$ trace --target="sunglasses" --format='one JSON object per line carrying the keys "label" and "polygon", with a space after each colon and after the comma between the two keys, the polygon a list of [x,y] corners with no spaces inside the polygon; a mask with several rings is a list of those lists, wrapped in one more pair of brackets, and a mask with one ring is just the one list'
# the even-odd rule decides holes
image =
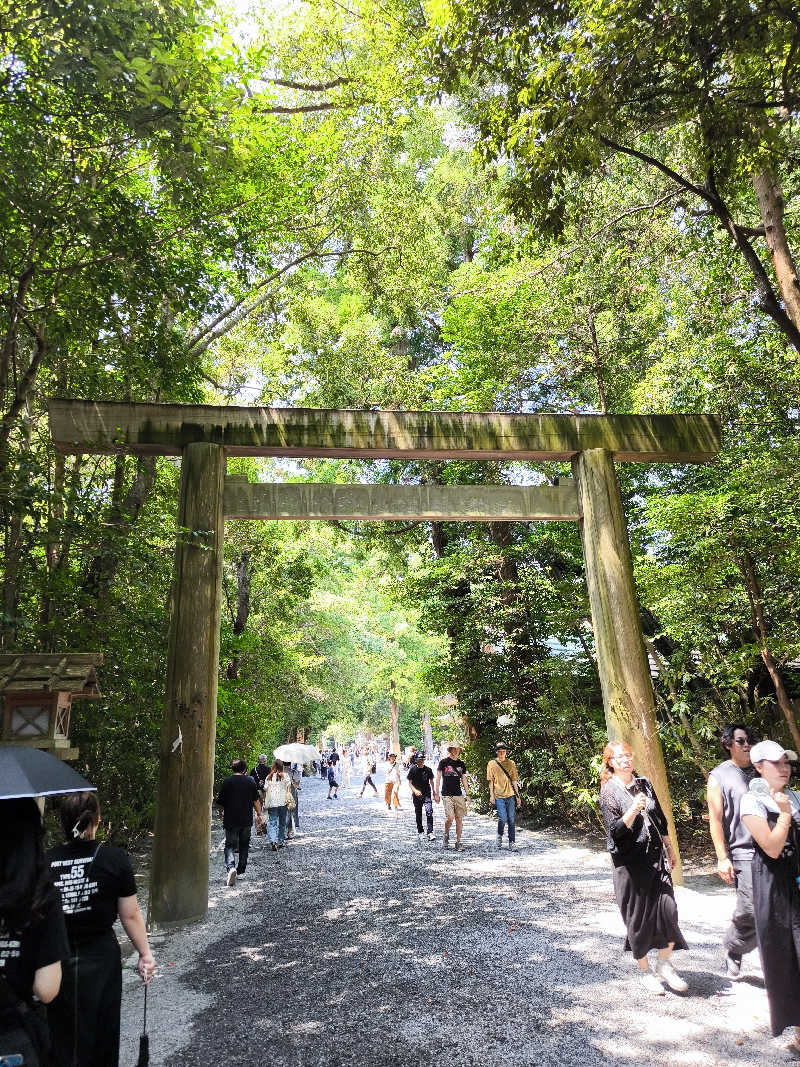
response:
{"label": "sunglasses", "polygon": [[744,746],[752,746],[752,742],[746,738],[733,738],[733,742],[739,745]]}

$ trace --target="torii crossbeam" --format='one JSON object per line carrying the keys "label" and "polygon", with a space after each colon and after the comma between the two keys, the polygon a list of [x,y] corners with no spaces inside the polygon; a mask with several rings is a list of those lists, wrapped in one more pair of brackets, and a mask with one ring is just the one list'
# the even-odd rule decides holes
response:
{"label": "torii crossbeam", "polygon": [[[208,904],[208,859],[215,734],[224,522],[226,518],[340,518],[462,521],[567,520],[580,521],[599,673],[609,734],[631,744],[639,769],[653,781],[674,838],[674,824],[655,715],[653,690],[640,625],[629,544],[614,461],[676,464],[709,462],[720,452],[720,420],[712,415],[574,415],[335,410],[101,403],[52,399],[49,406],[51,433],[56,449],[70,453],[151,453],[182,456],[178,525],[182,531],[176,549],[150,904],[150,924],[161,927],[204,917]],[[556,487],[256,486],[225,478],[226,455],[501,460],[571,460],[574,478]]]}

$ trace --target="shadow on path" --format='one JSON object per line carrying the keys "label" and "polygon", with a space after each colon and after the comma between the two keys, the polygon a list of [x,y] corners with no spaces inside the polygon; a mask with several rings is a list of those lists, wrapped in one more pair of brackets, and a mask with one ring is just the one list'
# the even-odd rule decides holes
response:
{"label": "shadow on path", "polygon": [[[208,921],[164,937],[156,949],[160,969],[151,1000],[153,1063],[171,1067],[265,1063],[290,1067],[337,1067],[429,1063],[440,1067],[639,1064],[758,1065],[784,1058],[768,1037],[764,991],[750,981],[733,987],[718,974],[721,936],[733,904],[732,896],[677,890],[683,928],[692,950],[675,959],[691,985],[689,995],[654,998],[640,991],[630,955],[622,956],[623,928],[614,902],[607,856],[588,847],[554,845],[539,834],[523,833],[519,853],[496,852],[494,823],[479,815],[467,818],[464,852],[441,849],[442,810],[436,807],[437,842],[418,844],[409,799],[398,815],[351,789],[328,803],[323,782],[304,778],[301,800],[301,835],[278,853],[256,847],[245,878],[232,889],[224,888],[221,852],[213,854],[211,908]],[[126,994],[127,1048],[136,1033],[136,1008]]]}

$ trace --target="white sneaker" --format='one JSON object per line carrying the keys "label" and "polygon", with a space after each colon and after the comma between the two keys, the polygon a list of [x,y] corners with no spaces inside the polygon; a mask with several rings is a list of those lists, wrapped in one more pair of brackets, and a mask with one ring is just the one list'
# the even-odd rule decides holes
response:
{"label": "white sneaker", "polygon": [[515,842],[510,842],[508,846],[509,851],[513,851],[516,852],[517,850],[517,846]]}
{"label": "white sneaker", "polygon": [[425,838],[425,836],[424,832],[418,832],[417,839],[418,839],[418,843],[421,844]]}
{"label": "white sneaker", "polygon": [[428,840],[431,841],[435,841],[436,837],[435,833],[432,832],[427,835]]}
{"label": "white sneaker", "polygon": [[233,867],[228,870],[226,879],[226,883],[229,888],[235,885],[237,874],[236,869],[237,868]]}
{"label": "white sneaker", "polygon": [[499,850],[502,848],[502,838],[498,836],[496,840],[496,849]]}
{"label": "white sneaker", "polygon": [[669,960],[656,959],[654,971],[673,991],[680,992],[686,992],[688,989],[688,985],[674,969]]}
{"label": "white sneaker", "polygon": [[663,996],[665,991],[657,975],[649,969],[640,973],[640,980],[641,984],[646,991],[654,995]]}

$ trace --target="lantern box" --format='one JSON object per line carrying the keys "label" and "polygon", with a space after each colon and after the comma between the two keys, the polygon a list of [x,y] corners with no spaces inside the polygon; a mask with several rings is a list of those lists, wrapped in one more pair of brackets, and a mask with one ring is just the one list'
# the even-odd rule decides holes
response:
{"label": "lantern box", "polygon": [[69,733],[72,699],[98,699],[102,697],[97,680],[96,669],[104,661],[101,653],[0,654],[0,695],[3,701],[2,744],[42,748],[67,761],[78,757],[78,749],[71,746]]}

